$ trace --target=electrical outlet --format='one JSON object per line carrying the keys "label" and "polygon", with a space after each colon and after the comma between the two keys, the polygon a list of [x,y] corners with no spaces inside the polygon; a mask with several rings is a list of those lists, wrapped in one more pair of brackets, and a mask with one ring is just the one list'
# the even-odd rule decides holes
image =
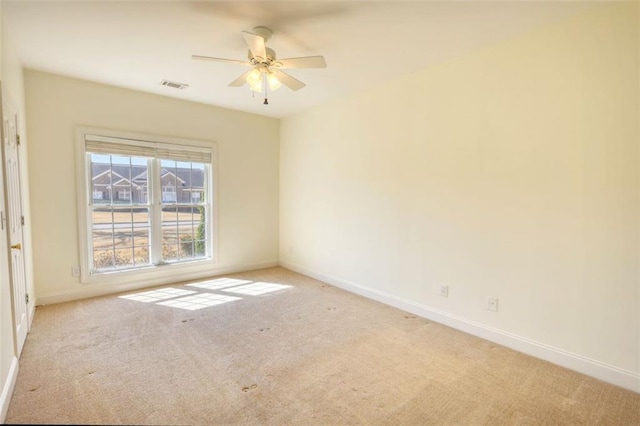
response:
{"label": "electrical outlet", "polygon": [[448,285],[444,285],[444,284],[439,286],[439,295],[443,297],[448,297]]}
{"label": "electrical outlet", "polygon": [[498,298],[496,297],[488,297],[487,300],[487,309],[490,311],[498,312]]}
{"label": "electrical outlet", "polygon": [[74,266],[71,268],[71,272],[73,277],[77,277],[80,276],[80,267],[78,266]]}

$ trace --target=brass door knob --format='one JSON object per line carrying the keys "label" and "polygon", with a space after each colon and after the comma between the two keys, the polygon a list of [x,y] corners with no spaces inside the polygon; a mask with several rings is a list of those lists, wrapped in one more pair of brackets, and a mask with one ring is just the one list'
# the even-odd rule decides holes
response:
{"label": "brass door knob", "polygon": [[21,250],[21,244],[19,243],[17,244],[11,245],[11,249],[14,249]]}

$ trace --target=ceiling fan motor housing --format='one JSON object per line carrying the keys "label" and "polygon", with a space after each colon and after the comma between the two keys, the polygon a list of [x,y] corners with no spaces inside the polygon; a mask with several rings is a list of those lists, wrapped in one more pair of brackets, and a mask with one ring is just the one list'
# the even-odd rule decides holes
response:
{"label": "ceiling fan motor housing", "polygon": [[270,65],[276,61],[276,54],[274,50],[270,48],[266,47],[265,46],[266,54],[267,58],[264,58],[264,60],[259,60],[263,58],[256,58],[249,49],[248,54],[248,58],[252,65],[256,65],[262,63],[266,63],[264,64]]}

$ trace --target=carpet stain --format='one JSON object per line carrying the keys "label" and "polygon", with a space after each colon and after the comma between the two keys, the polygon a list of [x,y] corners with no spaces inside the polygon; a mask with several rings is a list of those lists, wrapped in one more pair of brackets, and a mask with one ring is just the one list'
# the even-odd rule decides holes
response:
{"label": "carpet stain", "polygon": [[260,328],[259,331],[262,332],[267,331],[272,329],[268,327],[264,328]]}
{"label": "carpet stain", "polygon": [[243,387],[242,390],[242,392],[249,392],[249,391],[254,389],[258,387],[257,386],[256,384],[251,384],[253,385]]}
{"label": "carpet stain", "polygon": [[34,392],[39,388],[36,387],[34,388],[29,389],[29,392]]}
{"label": "carpet stain", "polygon": [[415,319],[416,317],[412,315],[408,315],[403,317],[406,319]]}
{"label": "carpet stain", "polygon": [[182,320],[182,323],[185,323],[195,321],[193,320],[195,319],[192,318],[188,319]]}

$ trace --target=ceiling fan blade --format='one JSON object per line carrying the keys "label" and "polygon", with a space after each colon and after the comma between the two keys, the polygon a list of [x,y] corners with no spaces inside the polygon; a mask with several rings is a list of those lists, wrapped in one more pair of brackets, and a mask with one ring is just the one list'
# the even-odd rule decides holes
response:
{"label": "ceiling fan blade", "polygon": [[251,52],[254,57],[258,57],[266,60],[266,51],[265,42],[264,38],[258,35],[249,32],[243,31],[242,33],[245,40]]}
{"label": "ceiling fan blade", "polygon": [[245,84],[246,83],[246,79],[248,75],[252,70],[248,70],[236,79],[229,84],[229,86],[234,87],[239,87]]}
{"label": "ceiling fan blade", "polygon": [[286,73],[282,71],[276,71],[276,77],[280,82],[288,87],[292,90],[296,91],[305,87],[305,84]]}
{"label": "ceiling fan blade", "polygon": [[324,56],[310,56],[308,57],[301,57],[293,58],[279,59],[278,62],[282,63],[281,69],[294,68],[326,68],[327,66]]}
{"label": "ceiling fan blade", "polygon": [[192,59],[197,60],[205,60],[226,63],[231,63],[241,65],[248,66],[252,65],[247,61],[243,61],[230,59],[219,58],[206,56],[196,55],[192,55]]}

